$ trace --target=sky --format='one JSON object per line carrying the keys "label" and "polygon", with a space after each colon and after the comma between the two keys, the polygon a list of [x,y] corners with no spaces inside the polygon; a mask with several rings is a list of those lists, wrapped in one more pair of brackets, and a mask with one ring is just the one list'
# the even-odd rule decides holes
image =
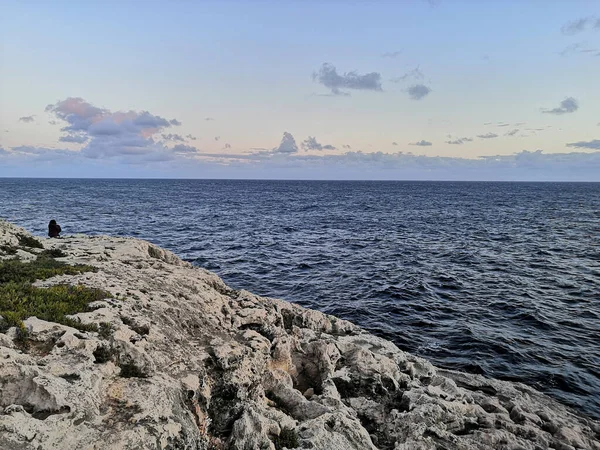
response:
{"label": "sky", "polygon": [[435,0],[393,1],[291,0],[265,1],[20,1],[0,1],[0,177],[60,177],[344,179],[600,181],[600,5],[599,1]]}

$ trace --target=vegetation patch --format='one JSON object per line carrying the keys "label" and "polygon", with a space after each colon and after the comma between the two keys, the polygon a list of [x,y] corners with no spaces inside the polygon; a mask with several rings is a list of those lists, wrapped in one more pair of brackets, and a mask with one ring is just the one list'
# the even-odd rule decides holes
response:
{"label": "vegetation patch", "polygon": [[106,340],[110,339],[114,331],[114,327],[111,323],[107,322],[101,322],[99,325],[98,332],[100,336],[101,337]]}
{"label": "vegetation patch", "polygon": [[22,234],[17,234],[16,236],[21,246],[33,248],[43,248],[43,246],[41,242],[37,239],[31,236],[29,236]]}
{"label": "vegetation patch", "polygon": [[39,254],[42,256],[46,256],[50,258],[60,258],[68,256],[63,250],[56,248],[54,249],[48,249],[44,250]]}
{"label": "vegetation patch", "polygon": [[148,249],[148,253],[150,257],[157,259],[162,260],[162,252],[157,248],[153,246],[149,246]]}
{"label": "vegetation patch", "polygon": [[97,270],[91,266],[79,265],[72,266],[55,260],[45,255],[41,255],[31,262],[25,262],[15,259],[0,262],[0,316],[4,317],[0,327],[0,332],[14,326],[18,328],[18,336],[25,342],[27,338],[23,320],[29,317],[35,316],[43,320],[58,323],[76,328],[82,331],[98,331],[97,324],[84,324],[79,321],[67,316],[82,312],[91,311],[89,304],[112,296],[108,292],[79,285],[70,285],[62,284],[51,286],[47,288],[39,288],[32,285],[33,281],[46,279],[59,275],[74,275]]}
{"label": "vegetation patch", "polygon": [[100,345],[94,350],[93,355],[95,359],[94,362],[97,364],[102,364],[110,361],[116,359],[116,352],[111,346]]}
{"label": "vegetation patch", "polygon": [[101,300],[111,295],[107,292],[99,289],[93,289],[79,285],[75,286],[61,284],[44,288],[37,288],[28,283],[7,282],[0,285],[0,312],[8,326],[22,327],[24,318],[35,316],[42,320],[58,323],[76,328],[82,331],[97,331],[98,327],[94,324],[85,324],[66,316],[82,312],[89,311],[88,303]]}
{"label": "vegetation patch", "polygon": [[42,280],[59,275],[74,275],[86,272],[96,272],[95,267],[84,265],[76,265],[72,266],[56,260],[45,255],[39,255],[33,262],[24,262],[17,259],[12,259],[0,262],[0,284],[12,282],[19,283],[31,283],[37,280]]}
{"label": "vegetation patch", "polygon": [[133,363],[129,362],[120,364],[120,376],[126,378],[145,378],[148,376],[142,370]]}
{"label": "vegetation patch", "polygon": [[5,255],[15,255],[17,252],[18,248],[16,247],[4,244],[5,245],[0,245],[0,251]]}
{"label": "vegetation patch", "polygon": [[294,429],[288,428],[283,428],[278,436],[275,437],[274,442],[276,449],[279,450],[286,448],[290,449],[297,448],[300,444],[297,433]]}

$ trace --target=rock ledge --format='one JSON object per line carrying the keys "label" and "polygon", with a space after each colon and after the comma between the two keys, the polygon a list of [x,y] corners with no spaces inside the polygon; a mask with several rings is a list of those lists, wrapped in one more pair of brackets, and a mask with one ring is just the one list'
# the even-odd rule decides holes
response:
{"label": "rock ledge", "polygon": [[[106,323],[104,332],[85,332],[32,317],[24,322],[36,349],[24,352],[14,343],[15,328],[0,335],[0,449],[232,449],[241,450],[299,448],[331,450],[368,449],[514,449],[600,450],[600,425],[525,385],[435,368],[427,361],[399,350],[394,344],[374,336],[348,322],[286,302],[230,289],[214,274],[184,262],[170,252],[138,239],[78,236],[41,241],[46,249],[59,248],[67,254],[61,261],[94,265],[99,272],[55,277],[35,284],[40,287],[61,283],[79,284],[108,291],[115,297],[95,304],[93,310],[74,316],[85,323]],[[9,223],[0,221],[0,245],[18,246],[17,234],[30,234]],[[16,257],[31,260],[41,249],[18,249]]]}

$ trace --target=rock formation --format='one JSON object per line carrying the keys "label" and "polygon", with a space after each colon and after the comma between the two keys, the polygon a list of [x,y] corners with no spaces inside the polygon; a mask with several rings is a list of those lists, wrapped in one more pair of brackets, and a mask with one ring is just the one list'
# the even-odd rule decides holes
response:
{"label": "rock formation", "polygon": [[[0,449],[233,449],[237,450],[303,448],[330,450],[371,449],[419,450],[424,449],[591,449],[600,450],[600,425],[524,384],[504,382],[469,374],[439,369],[346,321],[282,301],[231,289],[214,274],[181,261],[175,254],[138,239],[76,235],[59,239],[39,239],[45,249],[59,249],[67,255],[56,259],[67,263],[93,265],[98,271],[58,276],[34,283],[41,288],[64,283],[103,289],[113,294],[72,317],[84,324],[98,324],[98,331],[86,331],[32,317],[24,320],[29,347],[20,347],[15,326],[0,334]],[[23,229],[0,221],[0,246],[15,249],[1,258],[33,259],[43,249],[20,246],[18,235],[29,236]]]}

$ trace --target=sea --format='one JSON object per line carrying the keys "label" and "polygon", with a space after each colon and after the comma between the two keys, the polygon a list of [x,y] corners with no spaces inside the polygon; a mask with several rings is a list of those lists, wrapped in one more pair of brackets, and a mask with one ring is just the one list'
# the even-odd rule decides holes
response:
{"label": "sea", "polygon": [[600,418],[600,183],[420,182],[204,180],[46,179],[4,179],[0,179],[0,217],[22,226],[37,235],[45,235],[49,219],[56,219],[65,233],[104,234],[142,238],[166,248],[194,264],[217,273],[228,285],[264,296],[280,298],[347,319],[396,344],[401,349],[426,358],[438,366],[528,384],[592,417]]}

